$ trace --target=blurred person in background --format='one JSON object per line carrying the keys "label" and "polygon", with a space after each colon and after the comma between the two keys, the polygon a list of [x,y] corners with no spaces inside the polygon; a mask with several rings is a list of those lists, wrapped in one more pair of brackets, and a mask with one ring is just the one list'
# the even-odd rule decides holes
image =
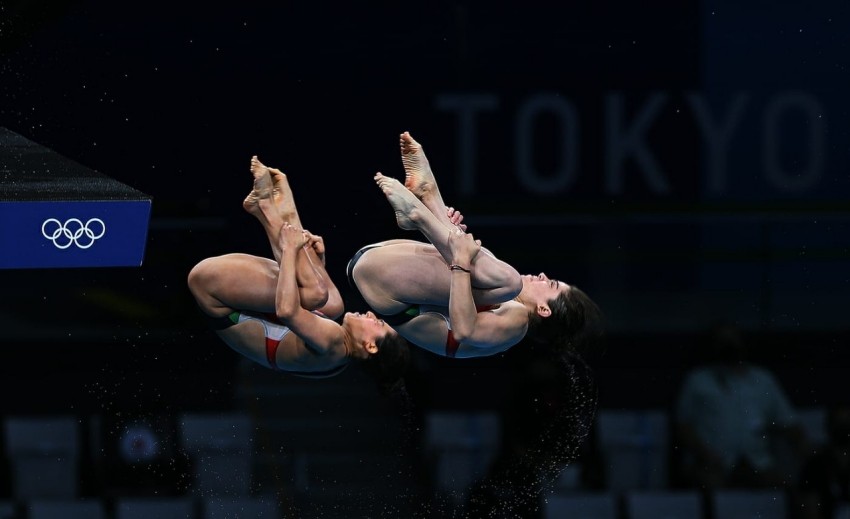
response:
{"label": "blurred person in background", "polygon": [[789,486],[792,478],[780,462],[775,451],[776,441],[789,441],[796,456],[801,460],[807,451],[806,436],[782,387],[772,372],[747,360],[747,347],[741,330],[735,325],[723,323],[711,328],[708,340],[707,356],[700,365],[687,372],[675,405],[674,433],[679,447],[679,469],[684,485],[709,490],[719,488],[779,488]]}

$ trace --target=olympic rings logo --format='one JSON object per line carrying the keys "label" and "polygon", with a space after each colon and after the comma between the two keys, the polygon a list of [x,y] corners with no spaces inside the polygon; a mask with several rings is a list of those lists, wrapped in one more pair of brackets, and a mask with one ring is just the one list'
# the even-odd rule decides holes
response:
{"label": "olympic rings logo", "polygon": [[54,218],[49,218],[42,223],[42,233],[45,238],[52,241],[55,246],[59,249],[67,249],[73,244],[82,249],[87,249],[93,245],[96,240],[100,238],[105,234],[106,228],[105,223],[98,218],[91,218],[84,224],[80,219],[74,218],[70,218],[63,223]]}

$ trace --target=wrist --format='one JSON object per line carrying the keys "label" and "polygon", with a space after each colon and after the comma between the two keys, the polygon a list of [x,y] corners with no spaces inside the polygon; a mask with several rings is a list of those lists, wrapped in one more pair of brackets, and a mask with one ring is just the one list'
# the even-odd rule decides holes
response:
{"label": "wrist", "polygon": [[457,271],[458,272],[464,272],[469,274],[472,271],[467,267],[465,267],[460,264],[456,263],[451,263],[453,264],[448,265],[449,270],[453,272]]}

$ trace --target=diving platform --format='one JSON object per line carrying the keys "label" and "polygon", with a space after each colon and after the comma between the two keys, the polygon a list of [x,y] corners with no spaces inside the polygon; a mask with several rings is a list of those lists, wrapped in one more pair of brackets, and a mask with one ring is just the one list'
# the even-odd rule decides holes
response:
{"label": "diving platform", "polygon": [[142,265],[147,239],[152,201],[151,197],[102,173],[90,169],[4,127],[0,127],[0,269],[72,268],[79,267],[138,267]]}

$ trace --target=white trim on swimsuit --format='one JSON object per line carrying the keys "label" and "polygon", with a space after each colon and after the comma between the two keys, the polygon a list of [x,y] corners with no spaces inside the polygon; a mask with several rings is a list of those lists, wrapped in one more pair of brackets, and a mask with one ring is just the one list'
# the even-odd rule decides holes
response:
{"label": "white trim on swimsuit", "polygon": [[264,329],[265,337],[280,342],[291,330],[291,329],[281,324],[272,322],[261,317],[240,312],[238,319],[238,323],[240,323],[253,320],[261,323]]}

